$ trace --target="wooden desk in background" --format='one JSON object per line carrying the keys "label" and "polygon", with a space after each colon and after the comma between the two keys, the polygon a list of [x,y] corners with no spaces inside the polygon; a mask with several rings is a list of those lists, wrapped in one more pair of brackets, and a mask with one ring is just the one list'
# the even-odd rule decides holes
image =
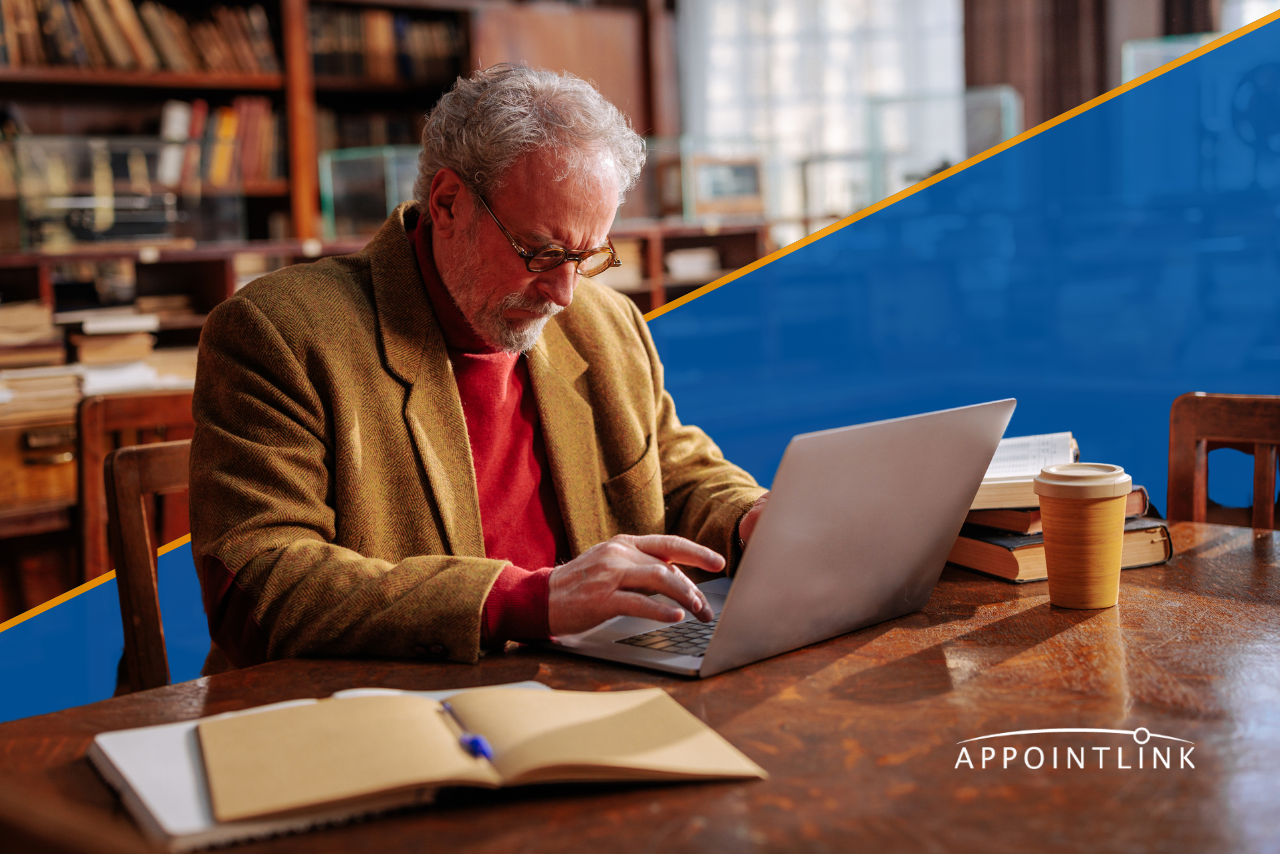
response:
{"label": "wooden desk in background", "polygon": [[[1172,528],[1178,554],[1168,565],[1124,572],[1120,606],[1103,612],[1051,609],[1045,582],[1014,586],[949,567],[924,611],[703,681],[680,679],[528,648],[489,657],[477,666],[329,660],[286,661],[0,725],[0,774],[49,802],[71,803],[137,833],[115,798],[83,757],[97,731],[168,722],[359,686],[429,689],[535,679],[556,688],[591,690],[660,686],[773,774],[766,782],[447,793],[435,807],[351,826],[265,842],[242,849],[255,852],[440,851],[732,851],[1024,851],[1135,850],[1222,851],[1273,850],[1280,833],[1280,532],[1180,523]],[[1141,729],[1194,742],[1193,768],[1179,767],[1179,743],[1153,739],[1146,747],[1172,745],[1173,768],[1136,767],[1136,745],[1130,735],[1044,734],[970,743],[975,769],[957,765],[962,740],[1011,731],[1064,727]],[[1085,769],[1024,768],[1023,749],[1088,747]],[[1019,757],[1005,770],[999,758],[980,767],[983,744],[1018,747]]]}

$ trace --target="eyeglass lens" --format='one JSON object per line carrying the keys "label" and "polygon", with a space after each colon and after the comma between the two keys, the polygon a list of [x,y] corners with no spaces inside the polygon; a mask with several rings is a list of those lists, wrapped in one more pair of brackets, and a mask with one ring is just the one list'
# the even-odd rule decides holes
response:
{"label": "eyeglass lens", "polygon": [[[565,261],[567,252],[558,248],[546,248],[527,260],[527,268],[533,272],[544,272],[555,268]],[[608,268],[612,262],[612,255],[609,250],[603,249],[580,258],[577,263],[578,274],[588,277],[596,275]]]}

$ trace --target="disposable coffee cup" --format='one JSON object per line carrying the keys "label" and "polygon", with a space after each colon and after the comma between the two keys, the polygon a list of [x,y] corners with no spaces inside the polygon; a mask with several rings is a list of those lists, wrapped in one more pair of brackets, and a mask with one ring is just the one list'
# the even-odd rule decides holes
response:
{"label": "disposable coffee cup", "polygon": [[1033,490],[1039,496],[1051,605],[1074,609],[1101,609],[1115,606],[1118,600],[1126,500],[1132,489],[1132,478],[1119,466],[1096,463],[1072,463],[1047,467],[1035,478]]}

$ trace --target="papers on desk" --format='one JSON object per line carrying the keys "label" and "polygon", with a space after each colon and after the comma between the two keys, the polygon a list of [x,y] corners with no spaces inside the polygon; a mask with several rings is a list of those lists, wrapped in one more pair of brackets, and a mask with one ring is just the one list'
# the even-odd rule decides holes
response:
{"label": "papers on desk", "polygon": [[146,360],[103,365],[79,366],[82,376],[82,394],[86,396],[134,391],[189,389],[194,387],[196,348],[172,348],[153,352]]}
{"label": "papers on desk", "polygon": [[[220,823],[213,818],[202,754],[197,735],[197,720],[99,734],[94,738],[87,757],[119,795],[136,822],[148,837],[171,852],[185,852],[237,841],[265,838],[343,822],[364,814],[411,804],[401,797],[381,805],[361,804],[357,810],[336,808],[290,817]],[[384,689],[354,689],[336,693],[334,697],[407,694],[439,701],[449,698],[460,691],[399,691]],[[207,720],[253,714],[275,709],[317,703],[314,699],[303,699],[216,716]],[[550,690],[538,682],[518,682],[504,687],[537,690]]]}

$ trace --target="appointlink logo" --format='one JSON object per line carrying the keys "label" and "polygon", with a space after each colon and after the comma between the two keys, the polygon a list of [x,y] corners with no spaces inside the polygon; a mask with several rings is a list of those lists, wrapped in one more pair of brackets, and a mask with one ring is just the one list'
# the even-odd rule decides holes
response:
{"label": "appointlink logo", "polygon": [[[954,768],[966,766],[971,770],[986,769],[989,763],[1004,770],[1019,763],[1032,771],[1048,768],[1083,769],[1089,767],[1103,768],[1110,767],[1120,770],[1144,769],[1195,769],[1190,756],[1196,747],[1193,742],[1171,736],[1152,733],[1143,726],[1133,730],[1082,728],[1064,728],[1021,730],[980,736],[959,742],[961,749]],[[1131,747],[1126,761],[1125,746],[1067,746],[1055,745],[1045,748],[1035,745],[1021,749],[1006,745],[1001,748],[997,760],[997,747],[989,745],[974,746],[979,755],[976,761],[966,745],[975,742],[1016,736],[1065,733],[1095,733],[1131,735],[1137,747]],[[1174,745],[1148,744],[1153,738],[1182,743],[1177,746],[1178,754],[1174,755]]]}

